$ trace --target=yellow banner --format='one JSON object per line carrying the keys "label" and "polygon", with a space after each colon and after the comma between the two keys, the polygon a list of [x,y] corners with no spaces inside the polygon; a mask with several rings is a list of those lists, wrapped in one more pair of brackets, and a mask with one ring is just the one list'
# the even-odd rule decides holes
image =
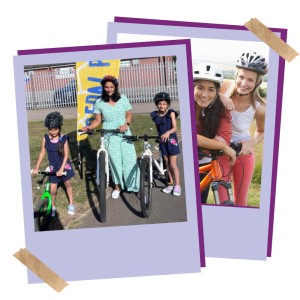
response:
{"label": "yellow banner", "polygon": [[[120,59],[116,60],[97,61],[79,62],[76,63],[77,91],[77,130],[82,128],[84,126],[89,126],[94,119],[94,113],[93,115],[95,100],[99,98],[102,93],[101,79],[106,75],[113,75],[118,79],[119,75]],[[84,140],[89,136],[85,134],[81,135],[77,134],[77,141]],[[101,123],[97,129],[101,129],[102,125]]]}

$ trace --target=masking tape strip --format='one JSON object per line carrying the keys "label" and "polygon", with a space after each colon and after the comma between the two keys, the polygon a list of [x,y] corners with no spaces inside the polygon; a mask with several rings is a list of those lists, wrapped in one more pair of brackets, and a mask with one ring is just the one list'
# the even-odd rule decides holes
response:
{"label": "masking tape strip", "polygon": [[248,22],[243,25],[260,39],[288,62],[292,61],[295,57],[299,55],[299,53],[297,52],[287,44],[274,33],[258,20],[255,18],[251,18]]}
{"label": "masking tape strip", "polygon": [[61,292],[65,287],[70,285],[66,282],[42,262],[31,253],[25,248],[21,249],[13,255],[16,258],[34,273],[40,278],[57,292]]}

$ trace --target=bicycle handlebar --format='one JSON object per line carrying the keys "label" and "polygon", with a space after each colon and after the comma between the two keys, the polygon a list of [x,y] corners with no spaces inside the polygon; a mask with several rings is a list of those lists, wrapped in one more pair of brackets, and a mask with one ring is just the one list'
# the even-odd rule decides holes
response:
{"label": "bicycle handlebar", "polygon": [[133,141],[137,141],[139,139],[144,139],[144,141],[147,141],[149,139],[160,139],[160,137],[158,136],[149,136],[145,134],[146,135],[140,136],[135,136],[123,135],[123,138],[129,140]]}
{"label": "bicycle handlebar", "polygon": [[120,129],[118,128],[116,129],[88,129],[87,132],[82,131],[82,129],[80,129],[76,132],[86,134],[91,134],[95,132],[104,133],[102,134],[107,133],[120,133]]}
{"label": "bicycle handlebar", "polygon": [[[38,174],[35,175],[44,175],[53,176],[57,174],[54,172],[48,172],[38,171]],[[66,176],[67,175],[67,171],[63,171],[62,174],[62,176]],[[31,171],[31,174],[33,174],[33,168]]]}
{"label": "bicycle handlebar", "polygon": [[[200,148],[201,153],[198,154],[203,158],[203,156],[205,156],[211,158],[211,156],[219,156],[224,155],[223,150],[219,150],[207,149],[202,147],[198,147],[198,149]],[[236,151],[236,156],[239,156],[239,154],[242,148],[242,144],[241,143],[237,143],[231,142],[232,143],[228,146],[231,148]],[[209,155],[201,151],[205,150],[209,151],[211,155]],[[199,158],[200,160],[200,157]]]}

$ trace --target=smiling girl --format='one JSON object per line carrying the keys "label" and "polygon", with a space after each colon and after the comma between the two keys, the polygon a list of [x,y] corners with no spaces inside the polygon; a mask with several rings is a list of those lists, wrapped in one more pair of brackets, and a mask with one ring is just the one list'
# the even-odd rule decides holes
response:
{"label": "smiling girl", "polygon": [[[268,70],[266,61],[263,56],[254,52],[252,53],[243,53],[237,61],[236,66],[237,70],[235,83],[225,79],[220,92],[233,100],[235,109],[231,111],[232,119],[232,140],[236,143],[242,143],[242,148],[240,152],[240,160],[236,160],[232,170],[234,187],[234,200],[237,206],[247,206],[247,197],[255,165],[254,147],[264,139],[265,113],[265,104],[261,98],[258,91],[258,87],[262,82],[262,76],[266,74]],[[219,190],[221,203],[226,200],[227,194],[225,189],[222,186]],[[249,130],[250,126],[255,119],[256,125],[256,131],[252,139]],[[221,159],[225,174],[229,174],[229,166],[222,157]],[[228,179],[231,180],[231,173]]]}
{"label": "smiling girl", "polygon": [[[197,134],[208,138],[217,140],[229,146],[231,139],[231,116],[229,111],[225,109],[225,107],[220,99],[219,90],[223,80],[223,76],[222,72],[218,66],[208,63],[204,63],[196,66],[193,71],[194,93],[197,130]],[[206,203],[209,191],[209,186],[203,191],[201,191],[201,202]],[[206,157],[199,161],[199,167],[210,163],[211,159]],[[205,176],[204,174],[200,174],[200,182]],[[226,156],[225,159],[229,160]]]}

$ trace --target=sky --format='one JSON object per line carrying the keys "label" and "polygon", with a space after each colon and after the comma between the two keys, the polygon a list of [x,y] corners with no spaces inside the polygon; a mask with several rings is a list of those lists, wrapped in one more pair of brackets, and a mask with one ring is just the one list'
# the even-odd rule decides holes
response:
{"label": "sky", "polygon": [[[191,38],[192,54],[192,61],[194,66],[200,63],[207,62],[214,63],[220,65],[235,65],[236,60],[239,58],[242,53],[247,52],[255,52],[264,56],[268,62],[269,54],[269,47],[265,43],[261,42],[254,42],[210,39]],[[160,36],[146,35],[128,34],[118,33],[118,43],[139,42],[144,41],[175,40],[174,36]],[[176,37],[176,39],[186,39],[186,37]],[[222,69],[222,66],[219,67]]]}

